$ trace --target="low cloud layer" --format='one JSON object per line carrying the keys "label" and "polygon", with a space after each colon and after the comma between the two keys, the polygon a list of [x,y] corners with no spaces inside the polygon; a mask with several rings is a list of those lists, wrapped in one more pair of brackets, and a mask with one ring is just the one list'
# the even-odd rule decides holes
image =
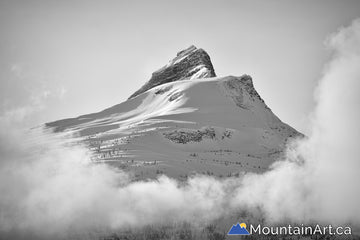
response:
{"label": "low cloud layer", "polygon": [[14,114],[4,114],[0,119],[0,234],[14,234],[31,233],[42,236],[61,235],[79,231],[84,232],[96,229],[115,229],[125,227],[184,220],[199,223],[245,209],[261,209],[268,222],[292,221],[304,223],[316,221],[326,223],[360,225],[360,189],[357,185],[360,181],[360,150],[358,142],[360,138],[360,115],[359,111],[360,93],[360,20],[355,20],[350,27],[341,29],[328,38],[327,45],[333,52],[333,57],[326,67],[315,93],[317,105],[311,117],[312,129],[311,134],[305,139],[293,143],[288,149],[287,159],[274,164],[271,170],[263,174],[249,174],[237,179],[218,180],[210,177],[198,176],[190,179],[184,184],[164,176],[154,181],[142,182],[131,182],[127,174],[103,164],[92,164],[89,160],[90,152],[84,147],[67,142],[66,136],[50,136],[37,130],[23,131],[19,123],[13,124]]}
{"label": "low cloud layer", "polygon": [[213,178],[199,176],[181,184],[175,180],[164,176],[154,181],[142,182],[131,182],[127,174],[112,168],[105,164],[94,164],[89,161],[91,155],[86,148],[69,142],[64,145],[67,140],[64,136],[49,136],[40,133],[33,135],[27,133],[28,137],[9,139],[10,136],[2,135],[2,142],[11,142],[10,148],[2,148],[2,157],[0,173],[0,232],[28,232],[38,234],[42,236],[65,235],[71,233],[82,233],[96,229],[100,231],[111,230],[127,227],[139,227],[149,224],[158,224],[180,221],[190,221],[198,223],[217,218],[223,215],[227,210],[225,205],[230,188],[234,189],[236,183],[232,180],[221,182]]}

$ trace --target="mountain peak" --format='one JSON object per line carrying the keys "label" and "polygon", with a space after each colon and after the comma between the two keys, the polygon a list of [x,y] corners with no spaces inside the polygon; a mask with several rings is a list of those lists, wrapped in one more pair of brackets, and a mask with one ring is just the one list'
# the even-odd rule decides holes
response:
{"label": "mountain peak", "polygon": [[187,79],[198,79],[203,78],[216,77],[214,69],[209,56],[204,49],[198,48],[193,45],[177,53],[176,57],[169,61],[169,63],[153,73],[151,79],[137,91],[129,97],[129,99],[135,97],[140,94],[154,87],[170,82]]}

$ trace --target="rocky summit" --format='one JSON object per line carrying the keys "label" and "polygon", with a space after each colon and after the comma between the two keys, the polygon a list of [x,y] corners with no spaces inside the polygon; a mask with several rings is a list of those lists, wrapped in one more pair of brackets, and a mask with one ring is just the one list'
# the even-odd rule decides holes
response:
{"label": "rocky summit", "polygon": [[188,48],[177,53],[177,55],[174,59],[170,60],[168,64],[153,73],[151,79],[144,85],[138,90],[129,97],[129,99],[134,97],[152,88],[163,84],[180,80],[189,79],[198,79],[203,78],[216,77],[214,69],[209,56],[203,49],[197,48],[193,45]]}

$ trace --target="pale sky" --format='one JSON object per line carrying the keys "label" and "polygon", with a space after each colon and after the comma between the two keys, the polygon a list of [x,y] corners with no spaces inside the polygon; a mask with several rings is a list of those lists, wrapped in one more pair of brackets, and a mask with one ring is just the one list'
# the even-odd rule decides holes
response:
{"label": "pale sky", "polygon": [[283,0],[191,1],[149,0],[137,1],[104,0],[94,1],[74,1],[28,0],[24,1],[8,0],[0,0],[0,112],[29,105],[34,105],[40,108],[36,118],[31,120],[31,125],[98,111],[124,101],[150,78],[152,72],[163,66],[181,50],[193,44],[206,50],[212,59],[216,74],[220,76],[250,74],[253,78],[255,87],[267,104],[280,119],[303,132],[307,131],[307,119],[314,106],[313,95],[314,88],[330,55],[324,44],[325,38],[340,27],[349,25],[353,19],[360,17],[360,1],[341,0],[303,0],[299,1]]}

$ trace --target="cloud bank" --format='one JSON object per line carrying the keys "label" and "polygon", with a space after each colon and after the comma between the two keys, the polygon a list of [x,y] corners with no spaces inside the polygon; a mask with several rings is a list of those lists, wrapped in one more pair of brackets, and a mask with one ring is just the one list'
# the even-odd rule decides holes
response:
{"label": "cloud bank", "polygon": [[360,181],[360,150],[358,142],[360,138],[360,115],[359,111],[360,95],[360,20],[355,20],[349,27],[343,28],[329,37],[326,44],[333,52],[332,58],[326,67],[315,94],[317,104],[312,116],[311,134],[307,138],[297,141],[288,147],[286,160],[275,163],[269,171],[263,174],[249,174],[237,179],[218,180],[210,177],[195,176],[183,184],[164,176],[156,180],[144,182],[131,182],[127,174],[103,164],[92,164],[89,159],[90,153],[84,146],[75,145],[67,140],[66,136],[57,136],[45,134],[38,130],[23,131],[17,121],[14,125],[14,114],[3,114],[0,120],[0,194],[0,234],[4,236],[26,237],[33,236],[39,237],[62,236],[76,232],[94,231],[98,229],[111,229],[177,221],[188,221],[199,223],[214,219],[242,209],[261,209],[267,221],[272,222],[290,221],[301,222],[318,222],[339,224],[350,223],[360,226],[360,188],[356,186]]}
{"label": "cloud bank", "polygon": [[269,219],[278,221],[286,218],[302,222],[315,221],[342,223],[349,222],[360,225],[360,189],[357,185],[360,181],[360,176],[358,172],[360,168],[360,150],[359,146],[360,128],[360,113],[359,109],[360,97],[360,19],[353,21],[352,25],[346,28],[342,28],[327,39],[326,44],[333,52],[332,59],[325,68],[323,75],[315,92],[316,106],[312,116],[312,129],[308,138],[301,140],[289,147],[287,161],[276,163],[271,171],[263,175],[255,175],[247,177],[243,182],[244,188],[239,189],[237,200],[251,206],[261,206],[265,211]]}

